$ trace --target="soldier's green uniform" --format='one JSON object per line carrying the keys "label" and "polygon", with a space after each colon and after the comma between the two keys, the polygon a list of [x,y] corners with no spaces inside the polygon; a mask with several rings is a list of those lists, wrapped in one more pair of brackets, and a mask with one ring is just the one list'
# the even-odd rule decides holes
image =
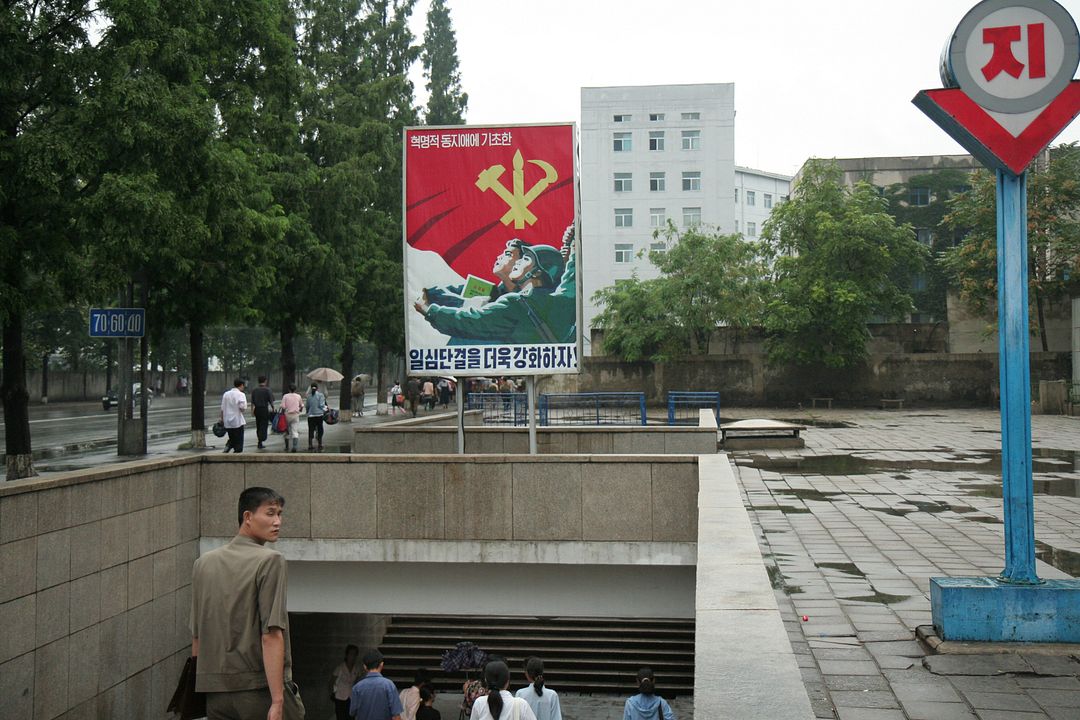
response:
{"label": "soldier's green uniform", "polygon": [[425,316],[429,323],[438,331],[460,341],[474,340],[510,344],[542,344],[573,343],[576,339],[576,271],[575,255],[570,253],[559,286],[553,290],[533,288],[520,292],[510,292],[479,308],[458,308],[430,305]]}

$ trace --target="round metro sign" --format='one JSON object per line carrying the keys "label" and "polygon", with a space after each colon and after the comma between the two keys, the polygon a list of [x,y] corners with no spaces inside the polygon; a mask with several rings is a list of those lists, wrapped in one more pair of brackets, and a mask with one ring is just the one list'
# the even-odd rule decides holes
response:
{"label": "round metro sign", "polygon": [[959,87],[978,105],[990,111],[1011,114],[1025,113],[1044,108],[1068,86],[1080,63],[1080,42],[1076,25],[1067,11],[1053,0],[985,0],[970,10],[961,21],[942,55],[941,78],[947,87]]}

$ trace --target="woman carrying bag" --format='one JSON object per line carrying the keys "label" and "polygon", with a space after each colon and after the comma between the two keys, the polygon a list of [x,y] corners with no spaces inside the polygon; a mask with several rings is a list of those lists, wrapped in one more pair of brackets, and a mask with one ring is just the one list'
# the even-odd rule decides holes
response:
{"label": "woman carrying bag", "polygon": [[327,407],[325,396],[319,391],[316,383],[312,383],[306,401],[306,411],[308,419],[308,452],[314,451],[313,439],[317,439],[319,452],[323,451],[323,439],[324,431],[323,422]]}

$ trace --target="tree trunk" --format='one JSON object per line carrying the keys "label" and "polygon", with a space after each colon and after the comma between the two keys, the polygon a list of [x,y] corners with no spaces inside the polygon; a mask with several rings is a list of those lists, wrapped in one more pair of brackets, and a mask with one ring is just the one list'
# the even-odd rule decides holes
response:
{"label": "tree trunk", "polygon": [[1042,352],[1048,352],[1048,339],[1045,325],[1044,302],[1041,294],[1036,290],[1036,305]]}
{"label": "tree trunk", "polygon": [[192,447],[196,448],[205,447],[205,396],[207,373],[207,362],[204,350],[204,330],[201,324],[193,321],[189,325],[190,356],[192,372],[191,380],[189,384],[191,396],[191,415]]}
{"label": "tree trunk", "polygon": [[290,383],[295,383],[296,373],[296,363],[294,345],[296,333],[296,322],[290,318],[284,322],[280,329],[279,335],[280,341],[280,358],[282,374],[282,395],[288,392]]}
{"label": "tree trunk", "polygon": [[344,378],[341,383],[340,396],[340,408],[343,410],[351,410],[351,381],[353,377],[354,355],[353,349],[354,339],[351,333],[347,333],[342,345],[341,358],[341,367]]}
{"label": "tree trunk", "polygon": [[381,346],[377,346],[377,353],[376,393],[376,405],[385,403],[385,395],[390,385],[385,375],[386,369],[386,358],[387,350]]}
{"label": "tree trunk", "polygon": [[42,353],[42,370],[41,387],[40,402],[43,404],[47,404],[49,391],[48,389],[49,361],[50,352],[47,350]]}
{"label": "tree trunk", "polygon": [[18,311],[13,311],[3,325],[3,376],[0,382],[0,398],[3,402],[6,450],[6,480],[13,480],[36,475],[32,461],[31,437],[28,412],[29,396],[26,386],[26,369],[24,349],[24,316]]}

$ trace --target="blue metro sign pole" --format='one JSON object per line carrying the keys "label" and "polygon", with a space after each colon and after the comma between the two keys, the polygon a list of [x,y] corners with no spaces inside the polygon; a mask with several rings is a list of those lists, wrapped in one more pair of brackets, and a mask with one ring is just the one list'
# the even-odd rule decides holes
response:
{"label": "blue metro sign pole", "polygon": [[1002,487],[1005,539],[1005,566],[999,577],[936,577],[929,579],[934,632],[946,641],[976,641],[1080,643],[1080,579],[1040,580],[1036,571],[1031,434],[1028,286],[1027,166],[1080,112],[1080,83],[1072,79],[1080,63],[1080,35],[1070,14],[1054,0],[982,0],[965,15],[951,37],[942,58],[943,89],[921,91],[912,101],[980,162],[996,171],[999,367],[1002,444]]}
{"label": "blue metro sign pole", "polygon": [[998,169],[996,191],[998,281],[999,363],[1005,544],[1005,568],[1000,578],[1013,583],[1038,583],[1035,564],[1034,525],[1031,436],[1028,300],[1027,172],[1015,175]]}

